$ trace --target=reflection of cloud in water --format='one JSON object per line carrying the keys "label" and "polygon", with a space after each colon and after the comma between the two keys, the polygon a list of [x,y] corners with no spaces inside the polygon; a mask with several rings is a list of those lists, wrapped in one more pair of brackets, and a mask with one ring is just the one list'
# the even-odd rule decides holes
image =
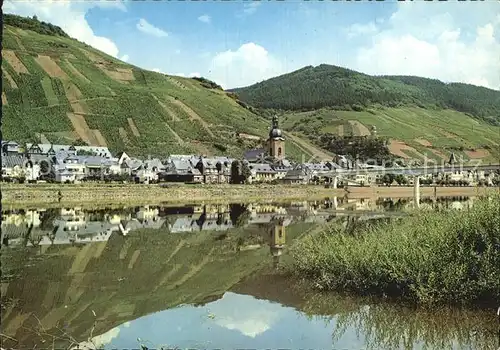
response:
{"label": "reflection of cloud in water", "polygon": [[210,312],[214,314],[215,318],[214,322],[219,326],[231,330],[236,330],[246,336],[254,338],[258,335],[270,329],[279,317],[279,306],[270,303],[266,301],[261,301],[249,296],[230,293],[226,293],[222,299],[210,304]]}
{"label": "reflection of cloud in water", "polygon": [[[86,341],[82,342],[76,347],[71,349],[80,349],[84,350],[91,349],[99,349],[103,347],[103,345],[109,344],[114,338],[118,337],[120,331],[120,327],[114,327],[107,332],[103,334],[93,337],[90,341]],[[124,323],[125,328],[126,327]]]}

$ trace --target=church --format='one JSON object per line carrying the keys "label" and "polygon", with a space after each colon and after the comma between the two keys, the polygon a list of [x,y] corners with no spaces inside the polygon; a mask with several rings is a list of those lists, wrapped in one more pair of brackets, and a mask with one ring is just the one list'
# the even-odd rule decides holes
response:
{"label": "church", "polygon": [[250,163],[264,163],[276,166],[280,166],[291,167],[291,163],[286,159],[285,150],[285,139],[282,130],[279,128],[277,116],[273,116],[268,138],[265,142],[264,147],[250,150],[245,153],[244,158]]}
{"label": "church", "polygon": [[277,115],[272,118],[272,124],[270,129],[268,139],[264,142],[264,147],[247,151],[244,156],[245,161],[249,163],[249,167],[252,174],[251,182],[269,182],[275,180],[283,179],[289,170],[293,169],[291,162],[286,158],[285,147],[285,139],[282,130],[279,128]]}

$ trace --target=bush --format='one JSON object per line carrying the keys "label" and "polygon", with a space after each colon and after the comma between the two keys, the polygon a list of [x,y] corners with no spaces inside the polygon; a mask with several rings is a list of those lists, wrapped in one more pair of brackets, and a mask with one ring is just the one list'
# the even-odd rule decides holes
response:
{"label": "bush", "polygon": [[482,199],[469,211],[445,210],[441,212],[418,212],[399,223],[392,222],[369,228],[360,233],[349,234],[336,228],[331,228],[315,236],[308,236],[291,249],[294,259],[292,272],[311,278],[319,288],[354,291],[363,294],[383,294],[400,297],[426,306],[440,303],[463,304],[486,302],[500,303],[500,197],[496,196],[492,199]]}

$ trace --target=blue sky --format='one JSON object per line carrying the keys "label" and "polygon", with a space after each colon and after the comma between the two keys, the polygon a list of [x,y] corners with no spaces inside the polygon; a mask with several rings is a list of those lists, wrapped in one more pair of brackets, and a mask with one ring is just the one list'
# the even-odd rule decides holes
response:
{"label": "blue sky", "polygon": [[201,307],[183,306],[154,313],[116,327],[103,334],[93,338],[93,344],[108,349],[118,349],[137,348],[141,342],[150,348],[172,348],[177,347],[181,349],[321,349],[337,348],[344,349],[361,349],[365,343],[364,334],[357,335],[351,324],[336,342],[332,341],[332,333],[336,325],[336,319],[331,320],[318,316],[309,320],[305,314],[292,308],[264,300],[258,300],[251,296],[228,292],[220,299]]}
{"label": "blue sky", "polygon": [[469,2],[379,2],[231,1],[217,1],[193,2],[187,1],[83,2],[45,1],[18,2],[11,0],[4,4],[4,12],[30,16],[35,14],[41,19],[59,25],[72,36],[112,55],[143,68],[178,75],[201,75],[216,81],[226,88],[244,86],[309,65],[317,65],[323,63],[339,65],[371,74],[410,74],[436,78],[446,81],[459,81],[500,89],[500,1]]}

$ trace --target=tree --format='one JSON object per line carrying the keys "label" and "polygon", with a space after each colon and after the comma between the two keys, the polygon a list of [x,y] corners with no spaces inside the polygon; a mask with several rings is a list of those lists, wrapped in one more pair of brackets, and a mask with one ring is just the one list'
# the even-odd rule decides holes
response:
{"label": "tree", "polygon": [[393,183],[395,179],[395,175],[393,174],[385,174],[382,179],[382,181],[383,183],[388,185],[389,186]]}
{"label": "tree", "polygon": [[247,210],[247,206],[242,204],[234,203],[230,205],[230,215],[231,221],[235,227],[240,227],[245,225],[249,218],[249,216],[250,212]]}
{"label": "tree", "polygon": [[397,174],[399,175],[396,175],[394,179],[398,184],[399,185],[406,185],[408,181],[407,180],[405,176],[401,174]]}
{"label": "tree", "polygon": [[248,180],[251,176],[251,172],[249,167],[248,164],[244,163],[243,162],[241,169],[241,177],[242,181],[240,182],[244,183],[248,181]]}
{"label": "tree", "polygon": [[94,156],[97,154],[94,152],[88,151],[83,149],[79,149],[81,150],[78,150],[76,154],[79,156]]}
{"label": "tree", "polygon": [[231,174],[230,183],[234,184],[238,184],[241,183],[240,163],[238,160],[234,160],[231,165]]}
{"label": "tree", "polygon": [[40,163],[40,171],[41,175],[46,176],[50,176],[51,172],[51,166],[47,160],[42,160]]}

